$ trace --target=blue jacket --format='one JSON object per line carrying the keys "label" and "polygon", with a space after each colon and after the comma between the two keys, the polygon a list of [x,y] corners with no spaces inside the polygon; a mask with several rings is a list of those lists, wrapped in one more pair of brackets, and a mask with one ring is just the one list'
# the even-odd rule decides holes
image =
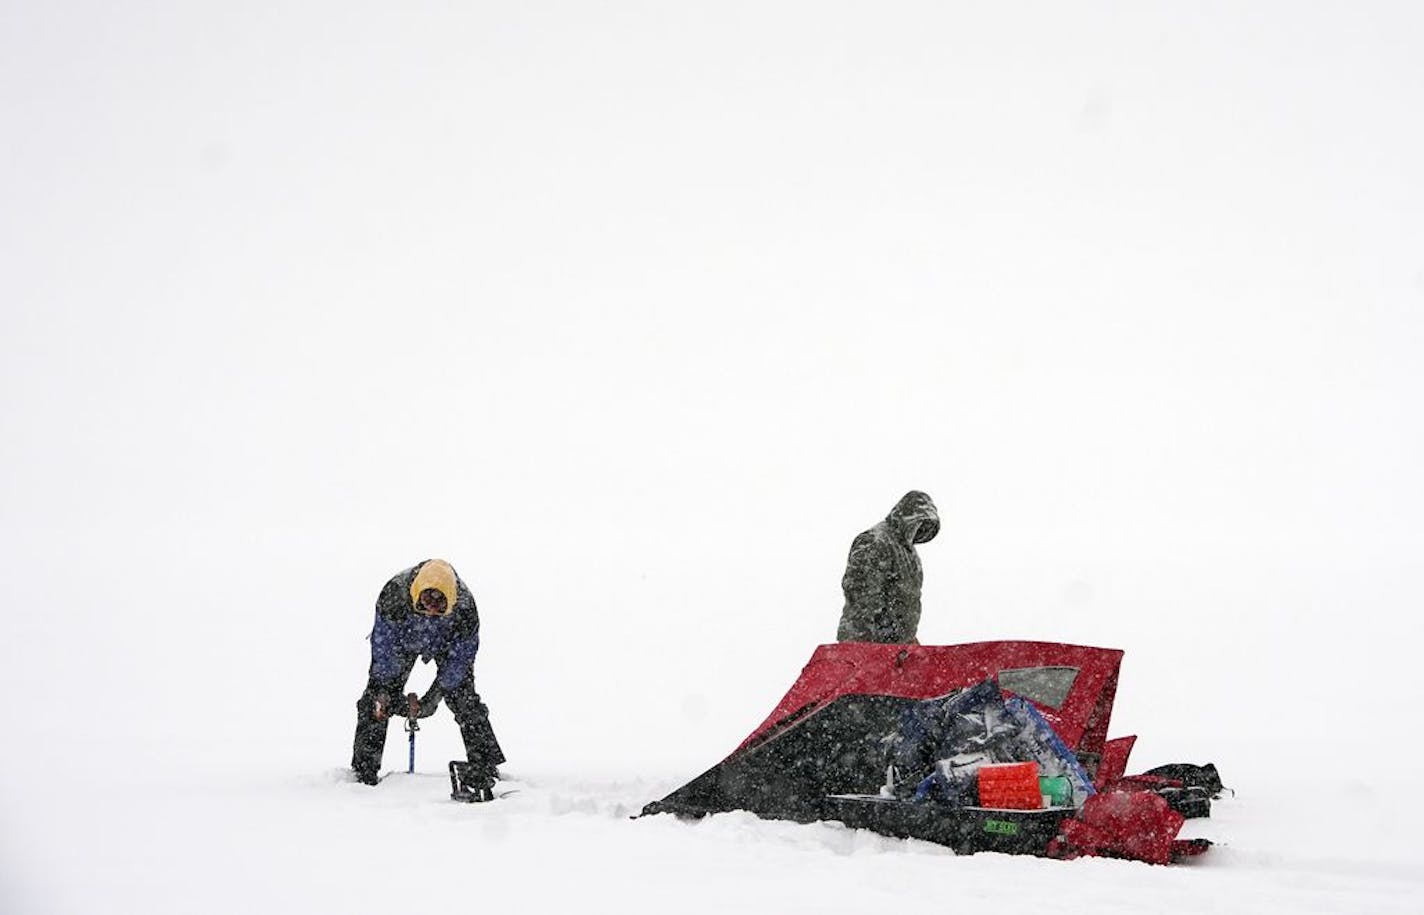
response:
{"label": "blue jacket", "polygon": [[442,617],[427,616],[415,612],[409,588],[423,563],[396,574],[383,588],[376,605],[374,625],[370,636],[371,648],[370,676],[372,680],[394,685],[394,692],[404,685],[395,683],[417,656],[424,662],[434,660],[437,665],[436,684],[447,693],[462,685],[471,676],[473,663],[479,647],[479,619],[473,596],[463,581],[456,577],[457,595],[452,612]]}

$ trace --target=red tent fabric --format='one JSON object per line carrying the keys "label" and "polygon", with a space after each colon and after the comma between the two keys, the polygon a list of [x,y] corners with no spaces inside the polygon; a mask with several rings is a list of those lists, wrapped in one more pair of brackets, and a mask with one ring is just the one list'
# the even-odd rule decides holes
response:
{"label": "red tent fabric", "polygon": [[[1003,671],[1069,667],[1077,671],[1063,701],[1050,705],[1043,696],[1025,695],[1047,719],[1062,740],[1080,756],[1100,754],[1104,746],[1123,652],[1119,650],[1036,641],[995,641],[946,646],[900,645],[850,642],[819,645],[798,679],[768,717],[739,745],[739,751],[759,742],[780,726],[845,694],[867,694],[919,699],[934,698],[997,676]],[[1001,686],[1011,693],[1013,689],[1001,679]]]}

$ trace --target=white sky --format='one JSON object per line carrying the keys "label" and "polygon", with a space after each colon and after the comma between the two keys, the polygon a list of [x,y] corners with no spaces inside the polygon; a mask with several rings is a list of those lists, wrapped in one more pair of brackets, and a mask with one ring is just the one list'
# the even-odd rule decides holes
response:
{"label": "white sky", "polygon": [[[343,755],[374,593],[389,574],[431,554],[449,557],[473,586],[487,622],[480,677],[505,730],[529,748],[590,716],[550,707],[536,725],[514,697],[579,691],[616,709],[634,701],[717,725],[705,746],[729,749],[772,705],[816,643],[834,636],[845,547],[911,487],[939,501],[945,533],[926,548],[925,642],[1028,636],[1127,648],[1122,717],[1176,695],[1157,670],[1204,676],[1250,662],[1276,685],[1320,657],[1417,701],[1410,667],[1420,640],[1420,352],[1424,334],[1424,15],[1414,3],[975,4],[971,3],[2,4],[0,16],[0,529],[7,688],[35,690],[61,666],[60,701],[103,681],[149,696],[203,681],[225,710],[246,709],[256,672],[303,695]],[[1330,702],[1320,687],[1292,683],[1293,694]]]}

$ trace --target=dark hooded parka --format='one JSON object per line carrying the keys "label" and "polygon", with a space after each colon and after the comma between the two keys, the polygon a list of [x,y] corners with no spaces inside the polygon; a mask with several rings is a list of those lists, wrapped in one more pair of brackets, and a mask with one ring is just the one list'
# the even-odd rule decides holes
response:
{"label": "dark hooded parka", "polygon": [[921,613],[922,566],[914,544],[929,542],[938,533],[940,524],[936,508],[928,494],[912,490],[901,498],[885,519],[859,535],[853,540],[842,582],[845,602],[838,630],[838,640],[903,644],[915,642]]}

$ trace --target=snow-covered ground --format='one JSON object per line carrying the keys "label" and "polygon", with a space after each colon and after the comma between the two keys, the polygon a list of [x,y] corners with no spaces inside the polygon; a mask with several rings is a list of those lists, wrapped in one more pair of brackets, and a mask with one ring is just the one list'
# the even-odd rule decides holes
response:
{"label": "snow-covered ground", "polygon": [[[0,10],[0,698],[0,912],[382,912],[460,908],[541,912],[869,912],[912,907],[1184,912],[1424,912],[1424,859],[1415,836],[1424,596],[1424,126],[1424,18],[1416,4],[810,2],[399,4],[373,2],[96,4],[60,0]],[[722,758],[764,717],[837,622],[846,547],[911,487],[937,499],[944,531],[925,547],[925,644],[1023,637],[1125,649],[1112,734],[1140,734],[1131,768],[1213,760],[1238,793],[1188,829],[1220,844],[1189,867],[974,856],[842,830],[719,815],[699,824],[629,816]],[[449,802],[443,766],[459,749],[444,709],[423,730],[413,777],[396,731],[376,790],[344,780],[374,598],[389,574],[432,555],[451,559],[480,602],[484,641],[476,669],[518,793],[479,808]]]}
{"label": "snow-covered ground", "polygon": [[[7,912],[382,912],[405,906],[511,908],[528,911],[721,912],[860,912],[905,905],[1057,905],[1073,911],[1418,912],[1424,893],[1415,819],[1385,778],[1366,772],[1344,776],[1277,769],[1235,754],[1224,758],[1238,795],[1216,803],[1211,819],[1190,821],[1182,834],[1207,836],[1219,844],[1204,858],[1169,868],[1106,860],[1060,862],[993,854],[959,857],[936,845],[891,839],[830,823],[800,825],[726,813],[691,825],[666,816],[630,820],[643,804],[675,787],[687,773],[632,762],[621,771],[580,771],[577,752],[541,765],[509,765],[508,796],[484,806],[450,802],[442,765],[452,747],[435,735],[455,729],[443,713],[422,737],[416,774],[404,773],[404,745],[393,740],[388,761],[396,766],[375,790],[352,782],[344,769],[326,764],[337,748],[256,740],[217,748],[212,758],[185,768],[150,748],[46,734],[6,767],[5,894]],[[105,767],[95,756],[116,751],[125,762]],[[175,740],[173,756],[202,735]]]}
{"label": "snow-covered ground", "polygon": [[[460,753],[455,725],[444,708],[419,733],[416,774],[406,775],[406,738],[392,728],[383,783],[374,789],[351,782],[344,768],[364,666],[365,608],[305,603],[308,586],[259,545],[257,570],[207,568],[175,543],[168,559],[103,570],[81,588],[193,595],[148,603],[90,602],[91,638],[69,635],[66,613],[13,613],[6,687],[16,706],[4,753],[0,877],[8,912],[381,912],[400,905],[519,907],[532,911],[861,912],[890,905],[1044,903],[1110,911],[1417,912],[1424,897],[1424,876],[1407,786],[1421,743],[1406,708],[1415,692],[1369,675],[1372,658],[1400,664],[1414,649],[1381,643],[1362,653],[1328,629],[1272,638],[1272,627],[1241,618],[1234,629],[1172,638],[1170,631],[1084,640],[1127,648],[1113,734],[1139,733],[1134,769],[1174,760],[1215,761],[1236,793],[1184,831],[1219,843],[1204,859],[1170,868],[1101,860],[1059,862],[995,855],[957,857],[944,849],[821,824],[799,825],[729,813],[694,824],[632,815],[728,753],[779,699],[813,646],[774,634],[775,660],[730,633],[709,633],[701,645],[670,633],[596,641],[568,655],[538,632],[571,620],[486,601],[487,641],[476,670],[510,757],[506,797],[482,807],[450,802],[444,763]],[[9,585],[18,606],[41,607],[72,556],[37,550],[23,565],[33,574]],[[1048,613],[1035,623],[953,622],[967,612],[942,604],[928,608],[930,630],[1005,628],[1007,636],[1063,636]],[[836,614],[787,612],[787,627],[809,633]],[[1318,683],[1322,658],[1346,672]],[[423,688],[434,671],[421,665],[412,680]],[[982,607],[987,598],[971,590],[965,603]]]}

